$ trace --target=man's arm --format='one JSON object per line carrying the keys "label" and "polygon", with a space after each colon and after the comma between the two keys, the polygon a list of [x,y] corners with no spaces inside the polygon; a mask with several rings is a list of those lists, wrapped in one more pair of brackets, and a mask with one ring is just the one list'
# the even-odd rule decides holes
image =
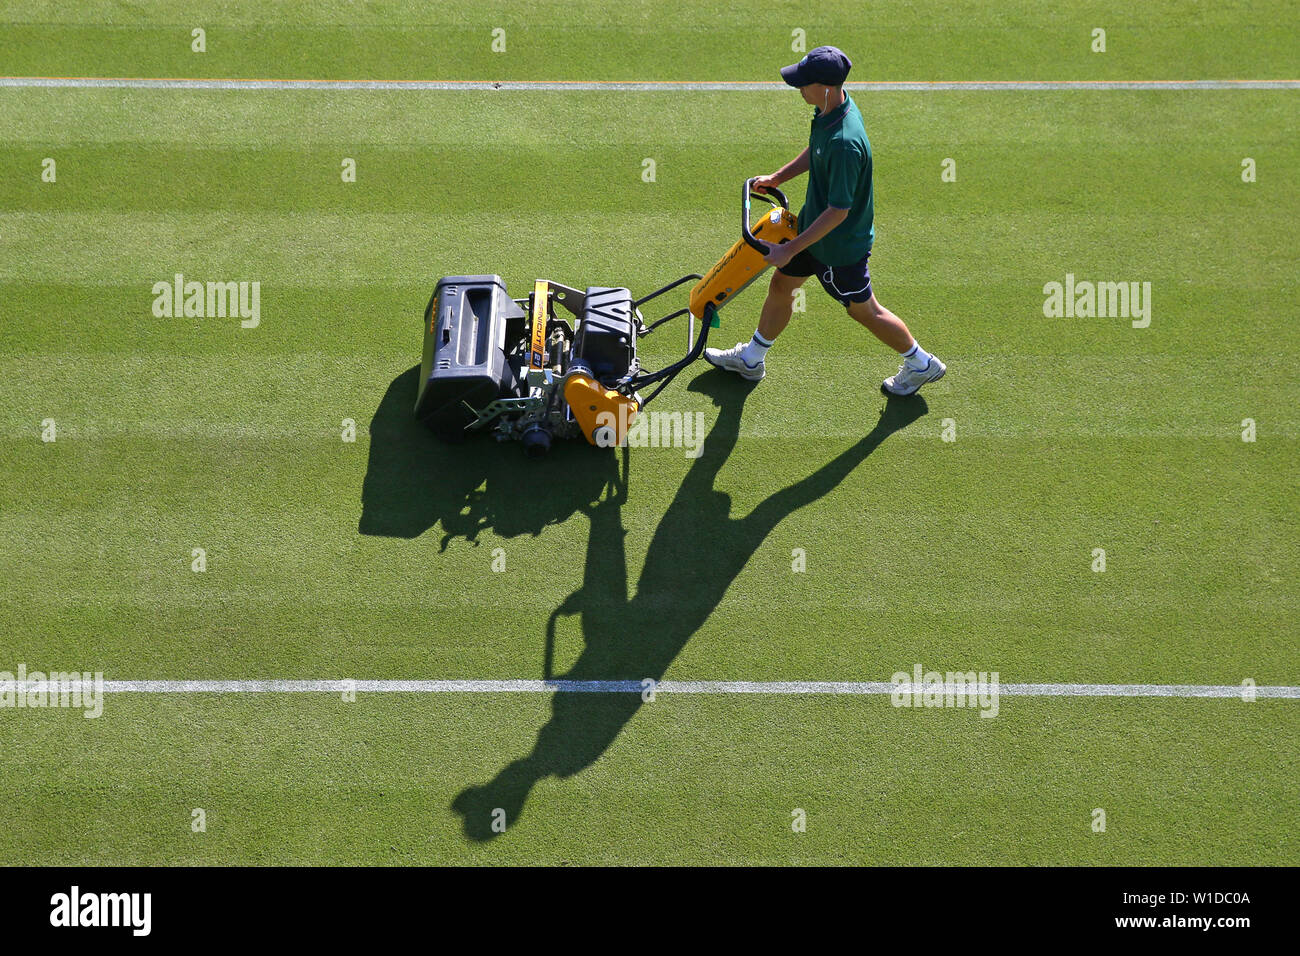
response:
{"label": "man's arm", "polygon": [[[821,239],[846,220],[854,201],[855,189],[860,179],[864,158],[861,150],[849,145],[845,145],[831,151],[827,157],[829,170],[827,188],[828,207],[791,242],[776,246],[769,245],[769,251],[765,258],[768,263],[778,268],[788,263],[790,259]],[[800,158],[807,162],[807,150]]]}
{"label": "man's arm", "polygon": [[775,187],[809,171],[809,151],[806,147],[797,157],[788,163],[775,173],[758,177],[754,181],[754,186],[761,189],[765,187]]}
{"label": "man's arm", "polygon": [[828,207],[802,232],[789,242],[778,245],[767,243],[769,254],[763,258],[770,264],[779,268],[787,263],[796,255],[825,236],[845,220],[850,210],[846,208]]}

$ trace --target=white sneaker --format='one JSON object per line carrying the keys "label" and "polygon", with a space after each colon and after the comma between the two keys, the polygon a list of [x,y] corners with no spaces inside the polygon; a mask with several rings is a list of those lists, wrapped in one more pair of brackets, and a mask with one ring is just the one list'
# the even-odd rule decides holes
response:
{"label": "white sneaker", "polygon": [[748,343],[738,343],[735,347],[725,350],[710,348],[706,348],[703,353],[703,357],[711,364],[721,369],[735,372],[745,379],[751,381],[759,381],[765,377],[765,364],[762,360],[755,366],[748,365],[741,356]]}
{"label": "white sneaker", "polygon": [[927,365],[919,370],[911,368],[905,361],[898,373],[883,381],[882,388],[886,393],[897,396],[908,396],[918,391],[922,385],[942,378],[946,371],[946,366],[936,356],[931,356]]}

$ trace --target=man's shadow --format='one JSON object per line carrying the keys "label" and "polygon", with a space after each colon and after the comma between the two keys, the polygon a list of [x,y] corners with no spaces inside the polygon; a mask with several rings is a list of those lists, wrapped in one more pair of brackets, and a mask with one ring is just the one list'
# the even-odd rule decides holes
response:
{"label": "man's shadow", "polygon": [[[737,443],[744,401],[754,386],[724,372],[711,370],[694,379],[689,389],[711,396],[719,410],[717,420],[653,535],[634,595],[629,599],[621,508],[626,494],[617,490],[586,510],[591,519],[583,586],[552,612],[547,627],[546,675],[548,679],[556,621],[564,615],[579,615],[584,646],[574,665],[557,680],[660,680],[694,633],[703,625],[742,569],[780,520],[831,492],[891,434],[911,424],[928,412],[923,397],[887,398],[876,425],[857,442],[807,476],[770,496],[744,517],[732,517],[730,496],[715,487],[716,477]],[[507,826],[516,823],[535,784],[548,776],[569,777],[589,766],[605,752],[643,703],[641,693],[555,692],[549,721],[541,728],[531,752],[505,766],[490,783],[466,788],[452,803],[470,839],[486,842],[499,834],[492,826],[496,809],[504,810]]]}

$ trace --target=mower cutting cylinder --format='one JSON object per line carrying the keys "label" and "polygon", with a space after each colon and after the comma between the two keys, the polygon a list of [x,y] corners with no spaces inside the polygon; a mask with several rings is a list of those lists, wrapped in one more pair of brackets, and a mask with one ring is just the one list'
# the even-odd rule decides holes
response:
{"label": "mower cutting cylinder", "polygon": [[550,429],[540,425],[533,425],[522,432],[521,441],[528,457],[536,459],[545,457],[550,450],[552,437]]}

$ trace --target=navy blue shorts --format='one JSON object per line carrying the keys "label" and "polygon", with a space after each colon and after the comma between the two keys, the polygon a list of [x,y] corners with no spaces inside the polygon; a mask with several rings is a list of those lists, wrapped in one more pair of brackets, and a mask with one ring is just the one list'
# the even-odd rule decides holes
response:
{"label": "navy blue shorts", "polygon": [[819,261],[806,249],[797,254],[784,266],[777,270],[790,277],[805,277],[816,275],[822,286],[830,296],[847,307],[850,303],[867,301],[873,296],[868,268],[869,250],[859,262],[848,265],[829,267]]}

